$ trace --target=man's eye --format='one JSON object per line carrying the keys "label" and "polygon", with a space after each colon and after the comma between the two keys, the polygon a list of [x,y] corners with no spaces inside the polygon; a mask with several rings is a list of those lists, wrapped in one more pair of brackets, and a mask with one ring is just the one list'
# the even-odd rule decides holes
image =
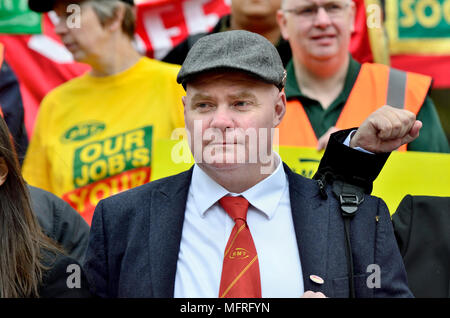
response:
{"label": "man's eye", "polygon": [[252,104],[248,101],[238,101],[234,103],[234,106],[239,107],[251,106],[250,105]]}
{"label": "man's eye", "polygon": [[298,14],[301,15],[310,15],[315,14],[316,10],[316,8],[314,7],[304,7],[306,8],[302,8],[298,10]]}
{"label": "man's eye", "polygon": [[198,103],[194,105],[194,108],[202,111],[207,110],[211,107],[211,105],[207,103]]}
{"label": "man's eye", "polygon": [[329,3],[329,4],[325,6],[325,10],[330,13],[330,12],[332,13],[336,13],[342,10],[343,9],[342,6],[336,3]]}

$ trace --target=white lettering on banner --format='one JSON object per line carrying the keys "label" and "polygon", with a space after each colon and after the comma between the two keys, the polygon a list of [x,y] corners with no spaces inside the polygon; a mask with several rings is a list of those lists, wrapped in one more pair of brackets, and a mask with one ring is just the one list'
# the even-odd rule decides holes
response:
{"label": "white lettering on banner", "polygon": [[204,10],[204,4],[209,3],[211,0],[201,0],[197,1],[185,1],[182,3],[184,16],[185,16],[186,24],[189,34],[192,34],[206,32],[217,23],[219,17],[217,14],[213,13],[205,15]]}
{"label": "white lettering on banner", "polygon": [[19,3],[19,10],[21,11],[25,11],[29,9],[28,5],[28,1],[26,0],[20,0]]}
{"label": "white lettering on banner", "polygon": [[2,10],[9,11],[13,11],[18,10],[23,12],[29,10],[28,7],[28,1],[26,0],[0,0],[0,9]]}
{"label": "white lettering on banner", "polygon": [[53,25],[56,26],[59,22],[59,18],[57,14],[53,11],[51,11],[47,13],[47,15]]}
{"label": "white lettering on banner", "polygon": [[160,17],[160,13],[174,10],[174,5],[167,5],[157,9],[145,12],[143,16],[144,27],[147,33],[152,45],[154,53],[154,58],[158,59],[162,59],[171,49],[173,47],[171,37],[177,36],[181,33],[179,27],[174,27],[166,29],[163,22],[162,18]]}
{"label": "white lettering on banner", "polygon": [[12,0],[1,0],[0,3],[0,9],[2,9],[8,11],[13,11],[14,9],[13,3]]}
{"label": "white lettering on banner", "polygon": [[28,47],[32,50],[37,52],[51,60],[57,63],[72,63],[74,62],[72,54],[65,48],[63,44],[60,43],[45,35],[33,35],[28,42]]}

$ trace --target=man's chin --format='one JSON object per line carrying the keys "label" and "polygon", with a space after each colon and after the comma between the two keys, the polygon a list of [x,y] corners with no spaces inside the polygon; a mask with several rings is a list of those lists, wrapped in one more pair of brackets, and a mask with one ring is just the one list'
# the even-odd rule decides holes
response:
{"label": "man's chin", "polygon": [[217,171],[231,171],[236,169],[241,168],[246,165],[248,165],[248,163],[242,162],[238,162],[237,160],[233,160],[229,159],[230,160],[206,160],[201,163],[200,166],[205,167],[205,168]]}
{"label": "man's chin", "polygon": [[244,163],[215,163],[208,165],[215,169],[218,170],[231,170],[236,169],[246,164]]}

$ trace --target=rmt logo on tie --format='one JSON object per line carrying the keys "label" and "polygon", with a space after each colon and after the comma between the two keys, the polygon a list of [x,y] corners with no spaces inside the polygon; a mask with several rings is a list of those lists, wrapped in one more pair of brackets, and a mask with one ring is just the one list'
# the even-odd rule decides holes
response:
{"label": "rmt logo on tie", "polygon": [[242,248],[235,248],[234,250],[230,251],[229,256],[230,259],[244,259],[249,257],[249,253],[246,249]]}

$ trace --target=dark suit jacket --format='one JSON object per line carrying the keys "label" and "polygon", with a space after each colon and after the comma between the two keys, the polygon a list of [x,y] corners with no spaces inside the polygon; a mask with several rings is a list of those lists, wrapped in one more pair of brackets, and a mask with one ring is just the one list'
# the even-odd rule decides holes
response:
{"label": "dark suit jacket", "polygon": [[[176,270],[186,203],[193,169],[177,175],[155,181],[103,200],[97,206],[93,219],[90,238],[84,266],[93,293],[102,297],[157,297],[164,298],[173,297]],[[327,199],[322,199],[315,181],[303,177],[294,173],[285,165],[289,183],[291,207],[302,267],[305,290],[322,291],[327,297],[348,297],[349,293],[343,222],[337,201],[329,189]],[[395,240],[389,213],[383,201],[374,197],[366,197],[351,225],[351,233],[355,271],[355,288],[357,297],[399,297],[412,296],[407,286],[405,269]],[[368,288],[366,282],[372,272],[367,272],[367,267],[371,264],[377,264],[381,268],[381,288]],[[324,285],[317,285],[308,278],[312,273],[321,277],[325,280]]]}
{"label": "dark suit jacket", "polygon": [[415,297],[450,297],[450,197],[416,196],[407,195],[401,202],[398,207],[392,218],[393,225],[399,248],[405,264],[409,285]]}

